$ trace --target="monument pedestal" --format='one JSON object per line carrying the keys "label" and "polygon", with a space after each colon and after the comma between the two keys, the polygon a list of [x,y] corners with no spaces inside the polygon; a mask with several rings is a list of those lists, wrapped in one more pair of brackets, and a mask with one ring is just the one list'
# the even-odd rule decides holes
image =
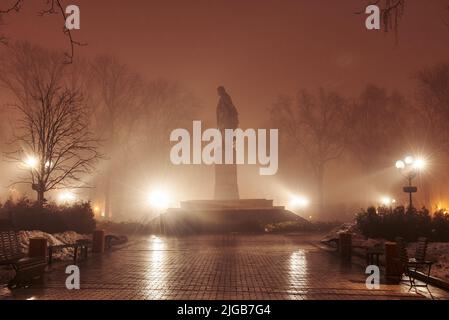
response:
{"label": "monument pedestal", "polygon": [[287,221],[302,221],[307,225],[308,221],[280,206],[273,206],[273,201],[265,199],[240,199],[236,200],[197,200],[181,202],[181,207],[169,209],[161,218],[166,234],[192,234],[207,233],[212,234],[237,232],[248,233],[256,233],[265,232],[265,227],[267,224]]}
{"label": "monument pedestal", "polygon": [[237,166],[234,164],[223,164],[219,165],[215,165],[215,185],[214,200],[230,200],[239,199],[239,195],[237,179]]}

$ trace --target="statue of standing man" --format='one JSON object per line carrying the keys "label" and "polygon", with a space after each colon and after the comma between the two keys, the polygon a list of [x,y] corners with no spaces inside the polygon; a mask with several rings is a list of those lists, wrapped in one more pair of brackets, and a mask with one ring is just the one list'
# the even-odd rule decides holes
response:
{"label": "statue of standing man", "polygon": [[[233,103],[231,98],[228,94],[223,86],[219,86],[217,90],[219,97],[219,101],[217,107],[217,125],[221,132],[226,129],[236,129],[238,126],[238,113],[236,108]],[[223,136],[224,132],[222,132]]]}
{"label": "statue of standing man", "polygon": [[[214,196],[215,200],[235,200],[239,199],[239,196],[237,180],[237,168],[236,164],[224,164],[224,152],[222,152],[222,164],[215,164],[215,194]],[[217,126],[222,135],[222,147],[224,148],[225,144],[224,135],[224,129],[236,129],[239,123],[237,110],[233,103],[231,98],[226,91],[224,87],[221,86],[217,88],[219,99],[216,111],[217,121]],[[235,148],[234,150],[234,161],[235,159]]]}

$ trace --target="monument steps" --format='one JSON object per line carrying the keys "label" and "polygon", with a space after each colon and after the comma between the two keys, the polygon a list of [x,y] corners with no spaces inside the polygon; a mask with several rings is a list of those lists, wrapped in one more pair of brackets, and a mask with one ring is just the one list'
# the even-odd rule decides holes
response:
{"label": "monument steps", "polygon": [[161,216],[162,227],[165,233],[175,235],[209,233],[210,234],[238,232],[243,233],[258,233],[265,232],[265,226],[268,224],[289,221],[298,221],[308,225],[310,222],[283,207],[272,205],[272,200],[258,199],[243,199],[241,200],[201,200],[182,202],[180,208],[174,208],[167,210],[167,212]]}

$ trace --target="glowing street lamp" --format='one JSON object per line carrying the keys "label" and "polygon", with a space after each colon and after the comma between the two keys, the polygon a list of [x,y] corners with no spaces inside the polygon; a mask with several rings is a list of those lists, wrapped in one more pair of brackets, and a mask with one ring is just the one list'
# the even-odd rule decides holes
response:
{"label": "glowing street lamp", "polygon": [[380,201],[383,206],[391,206],[396,203],[396,200],[391,198],[387,196],[383,196],[385,197],[381,197]]}
{"label": "glowing street lamp", "polygon": [[404,192],[409,193],[409,208],[412,208],[412,194],[417,192],[417,187],[412,185],[412,179],[417,175],[419,171],[425,169],[426,163],[423,158],[415,158],[411,156],[408,156],[403,159],[405,160],[400,160],[396,161],[395,166],[400,172],[408,181],[408,186],[404,187],[403,190]]}
{"label": "glowing street lamp", "polygon": [[169,206],[169,196],[168,194],[165,190],[159,189],[155,190],[154,190],[149,194],[148,201],[150,206],[156,209],[161,210],[167,209]]}
{"label": "glowing street lamp", "polygon": [[288,206],[294,209],[303,209],[309,206],[310,202],[306,197],[300,196],[293,196],[290,201]]}
{"label": "glowing street lamp", "polygon": [[69,191],[64,191],[59,194],[58,199],[61,203],[70,203],[75,201],[76,199],[76,195],[73,193]]}
{"label": "glowing street lamp", "polygon": [[414,159],[413,165],[412,163],[414,169],[419,170],[423,170],[425,168],[426,164],[425,160],[420,158],[419,158],[415,160]]}
{"label": "glowing street lamp", "polygon": [[94,205],[92,209],[93,209],[94,215],[98,217],[104,217],[104,212],[101,207],[100,205]]}
{"label": "glowing street lamp", "polygon": [[170,202],[170,197],[167,191],[163,189],[155,189],[149,194],[148,201],[149,205],[155,210],[158,215],[159,213],[159,230],[161,233],[165,233],[165,225],[163,221],[163,216],[162,214],[164,210],[168,209]]}
{"label": "glowing street lamp", "polygon": [[408,157],[405,157],[404,161],[406,165],[410,165],[413,164],[414,160],[415,159],[411,156],[406,156]]}
{"label": "glowing street lamp", "polygon": [[25,166],[31,169],[36,169],[38,165],[38,159],[36,157],[32,156],[28,156],[23,162],[24,162]]}
{"label": "glowing street lamp", "polygon": [[397,169],[404,169],[405,167],[405,162],[401,160],[398,160],[395,165]]}

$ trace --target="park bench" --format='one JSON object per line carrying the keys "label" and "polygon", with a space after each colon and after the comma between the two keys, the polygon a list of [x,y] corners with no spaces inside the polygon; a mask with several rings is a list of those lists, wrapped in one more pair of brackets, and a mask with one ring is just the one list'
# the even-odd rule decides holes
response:
{"label": "park bench", "polygon": [[80,252],[81,256],[85,259],[87,259],[88,248],[91,243],[91,241],[87,239],[81,239],[73,243],[58,245],[53,245],[48,247],[48,264],[52,265],[53,259],[53,254],[58,251],[65,249],[73,249],[73,260],[74,264],[76,264],[78,259],[78,251]]}
{"label": "park bench", "polygon": [[41,277],[45,271],[46,263],[45,257],[34,257],[36,258],[26,257],[22,252],[20,246],[18,233],[13,231],[0,231],[0,265],[11,265],[16,273],[14,278],[8,283],[8,287],[14,287],[31,283],[34,278]]}
{"label": "park bench", "polygon": [[[409,278],[410,289],[420,287],[424,287],[428,289],[428,280],[430,277],[431,269],[433,262],[425,260],[426,256],[427,246],[428,242],[426,237],[419,237],[414,258],[409,258],[407,253],[405,241],[404,242],[403,238],[397,237],[396,241],[399,257],[399,259],[403,269],[403,273]],[[417,271],[422,270],[425,277],[424,284],[417,284],[415,276]]]}

